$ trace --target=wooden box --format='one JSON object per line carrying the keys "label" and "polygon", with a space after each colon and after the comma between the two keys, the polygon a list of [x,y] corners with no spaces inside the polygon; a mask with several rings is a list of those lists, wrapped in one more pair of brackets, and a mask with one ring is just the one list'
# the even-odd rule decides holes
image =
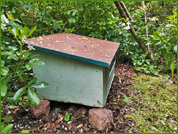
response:
{"label": "wooden box", "polygon": [[93,38],[74,34],[62,33],[55,34],[34,38],[27,39],[27,44],[31,44],[36,50],[32,53],[41,55],[37,57],[46,64],[42,66],[33,66],[33,71],[39,81],[43,81],[48,83],[50,85],[46,88],[42,89],[37,89],[37,92],[41,98],[51,100],[69,103],[75,103],[80,104],[97,107],[104,107],[108,94],[114,75],[115,58],[115,54],[119,46],[119,43],[103,40]]}

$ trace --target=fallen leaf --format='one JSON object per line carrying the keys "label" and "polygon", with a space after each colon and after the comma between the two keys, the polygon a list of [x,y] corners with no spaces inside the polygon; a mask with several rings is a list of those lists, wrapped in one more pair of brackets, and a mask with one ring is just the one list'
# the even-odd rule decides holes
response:
{"label": "fallen leaf", "polygon": [[88,117],[84,117],[84,120],[88,120]]}
{"label": "fallen leaf", "polygon": [[59,43],[65,43],[65,41],[56,41]]}
{"label": "fallen leaf", "polygon": [[[30,130],[23,130],[19,133],[29,133]],[[18,130],[17,128],[16,130]]]}
{"label": "fallen leaf", "polygon": [[118,122],[118,123],[123,124],[125,124],[123,122],[119,121]]}
{"label": "fallen leaf", "polygon": [[56,120],[55,123],[56,124],[60,122],[61,121],[63,120],[60,118]]}
{"label": "fallen leaf", "polygon": [[32,133],[34,133],[34,129],[32,129]]}
{"label": "fallen leaf", "polygon": [[72,129],[72,125],[69,125],[68,129],[71,131]]}
{"label": "fallen leaf", "polygon": [[77,129],[83,126],[83,124],[81,124],[77,126]]}
{"label": "fallen leaf", "polygon": [[47,123],[47,126],[45,127],[49,128],[50,127],[50,123]]}
{"label": "fallen leaf", "polygon": [[83,37],[82,39],[85,40],[89,40],[87,38]]}

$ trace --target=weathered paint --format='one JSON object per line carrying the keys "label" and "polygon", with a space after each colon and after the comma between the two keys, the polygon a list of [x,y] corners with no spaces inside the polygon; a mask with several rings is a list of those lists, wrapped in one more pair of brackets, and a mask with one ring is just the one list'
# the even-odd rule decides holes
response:
{"label": "weathered paint", "polygon": [[39,58],[40,60],[45,62],[45,65],[41,66],[33,66],[33,70],[39,82],[44,81],[48,83],[50,85],[46,88],[42,89],[37,89],[37,91],[40,97],[44,99],[53,100],[63,102],[68,102],[85,105],[98,107],[102,107],[106,104],[105,103],[109,90],[112,81],[113,73],[114,68],[110,77],[111,78],[107,78],[109,75],[109,68],[77,60],[72,59],[49,53],[40,51],[33,51],[33,54],[40,54]]}
{"label": "weathered paint", "polygon": [[33,38],[28,39],[26,43],[33,45],[36,50],[37,51],[33,51],[33,54],[41,54],[38,58],[45,62],[45,66],[33,66],[33,70],[37,77],[39,82],[44,81],[48,83],[49,87],[42,89],[37,89],[38,94],[41,98],[50,100],[87,105],[97,107],[103,107],[105,104],[114,75],[114,68],[115,62],[114,56],[119,46],[119,43],[89,37],[85,37],[80,35],[64,33],[59,33],[41,37]]}
{"label": "weathered paint", "polygon": [[[56,34],[48,35],[40,37],[34,38],[30,38],[25,42],[28,44],[29,44],[33,45],[36,50],[39,50],[51,53],[65,57],[69,57],[70,58],[79,60],[94,64],[100,65],[105,67],[109,67],[114,56],[119,46],[119,43],[115,42],[98,39],[84,36],[74,34],[70,33],[58,33]],[[62,44],[61,42],[62,40]]]}

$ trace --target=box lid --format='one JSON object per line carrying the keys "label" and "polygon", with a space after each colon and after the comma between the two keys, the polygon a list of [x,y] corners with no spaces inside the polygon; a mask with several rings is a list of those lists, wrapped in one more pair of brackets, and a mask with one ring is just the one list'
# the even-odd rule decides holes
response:
{"label": "box lid", "polygon": [[39,50],[55,54],[66,57],[83,61],[99,65],[106,67],[109,67],[114,56],[119,46],[119,43],[115,42],[98,39],[84,36],[74,34],[70,33],[59,33],[55,34],[31,38],[29,38],[26,42],[26,44],[34,45],[32,46],[37,50]]}

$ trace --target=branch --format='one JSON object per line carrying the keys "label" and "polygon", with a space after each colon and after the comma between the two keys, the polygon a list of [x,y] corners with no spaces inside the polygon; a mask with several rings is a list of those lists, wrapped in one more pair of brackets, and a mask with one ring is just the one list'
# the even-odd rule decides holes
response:
{"label": "branch", "polygon": [[[152,52],[148,51],[147,47],[143,44],[143,42],[140,38],[135,30],[130,23],[129,27],[130,25],[130,31],[139,45],[143,51],[144,53],[148,52],[148,55],[147,55],[149,59],[151,59],[154,63],[153,55],[152,57]],[[128,11],[126,7],[125,6],[125,4],[121,1],[114,1],[115,4],[119,12],[123,18],[127,19],[127,14],[128,16],[128,18],[131,20],[133,20]],[[125,9],[125,12],[124,10]]]}
{"label": "branch", "polygon": [[127,9],[125,5],[121,0],[120,2],[121,6],[122,6],[130,20],[131,21],[133,21],[133,19]]}

